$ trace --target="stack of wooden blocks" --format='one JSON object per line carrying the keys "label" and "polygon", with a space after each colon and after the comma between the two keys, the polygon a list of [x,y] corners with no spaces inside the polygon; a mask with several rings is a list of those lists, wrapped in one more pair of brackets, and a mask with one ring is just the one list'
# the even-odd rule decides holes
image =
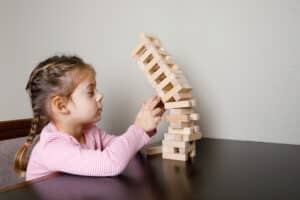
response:
{"label": "stack of wooden blocks", "polygon": [[169,114],[165,116],[165,120],[169,123],[168,132],[164,134],[164,138],[162,142],[162,158],[167,159],[186,161],[192,158],[196,155],[196,141],[202,137],[199,127],[196,123],[200,116],[194,111],[195,101],[192,96],[192,89],[185,77],[182,71],[177,64],[171,60],[170,56],[166,50],[162,48],[160,40],[156,37],[152,35],[142,33],[140,39],[139,45],[133,50],[132,55],[137,61],[138,64],[147,77],[153,87],[164,103],[165,110],[169,110]]}

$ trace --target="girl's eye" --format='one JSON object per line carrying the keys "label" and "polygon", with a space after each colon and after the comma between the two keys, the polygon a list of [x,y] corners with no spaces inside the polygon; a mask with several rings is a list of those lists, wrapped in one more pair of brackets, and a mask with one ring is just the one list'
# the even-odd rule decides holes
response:
{"label": "girl's eye", "polygon": [[89,94],[89,96],[94,96],[94,91],[91,91],[87,94]]}

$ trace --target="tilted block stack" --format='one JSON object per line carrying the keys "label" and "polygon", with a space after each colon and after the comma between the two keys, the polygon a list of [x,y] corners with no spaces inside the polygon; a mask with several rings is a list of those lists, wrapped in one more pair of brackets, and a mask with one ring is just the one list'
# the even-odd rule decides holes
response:
{"label": "tilted block stack", "polygon": [[192,96],[192,89],[178,65],[172,61],[167,51],[162,47],[159,39],[152,35],[142,33],[140,39],[139,45],[132,51],[132,55],[136,60],[138,64],[147,77],[153,87],[162,100],[164,104],[165,109],[170,111],[165,117],[165,121],[169,122],[168,132],[164,134],[164,138],[162,142],[162,158],[167,159],[186,161],[196,155],[196,141],[202,137],[199,127],[196,123],[200,116],[194,111],[195,101]]}

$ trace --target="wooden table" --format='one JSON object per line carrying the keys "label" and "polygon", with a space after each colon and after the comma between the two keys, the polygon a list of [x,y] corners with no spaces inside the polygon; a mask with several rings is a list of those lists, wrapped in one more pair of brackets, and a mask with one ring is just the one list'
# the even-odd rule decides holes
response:
{"label": "wooden table", "polygon": [[197,156],[195,160],[185,163],[177,161],[166,160],[162,160],[161,156],[145,157],[140,153],[131,161],[123,174],[116,177],[86,177],[56,173],[31,182],[26,182],[10,187],[2,189],[0,195],[0,199],[7,199],[11,200],[18,199],[47,199],[51,200],[62,199],[111,199],[115,200],[138,199],[148,200],[153,199],[200,199],[207,200],[222,199],[264,200],[271,199],[300,200],[300,146],[290,145],[235,141],[211,139],[202,139],[197,144]]}

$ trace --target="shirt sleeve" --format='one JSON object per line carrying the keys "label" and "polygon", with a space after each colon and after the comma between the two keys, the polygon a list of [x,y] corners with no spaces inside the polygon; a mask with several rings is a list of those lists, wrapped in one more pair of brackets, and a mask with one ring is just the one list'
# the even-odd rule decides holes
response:
{"label": "shirt sleeve", "polygon": [[111,137],[111,142],[108,143],[107,147],[102,150],[83,149],[78,145],[67,140],[58,139],[50,142],[44,147],[43,155],[45,163],[49,170],[62,172],[79,175],[92,176],[112,176],[120,174],[126,167],[131,158],[135,155],[137,151],[149,142],[150,138],[143,129],[132,124],[123,135],[119,136]]}
{"label": "shirt sleeve", "polygon": [[100,139],[102,146],[102,148],[106,148],[111,142],[113,142],[114,139],[118,138],[118,136],[106,133],[107,132],[100,129],[99,130]]}

